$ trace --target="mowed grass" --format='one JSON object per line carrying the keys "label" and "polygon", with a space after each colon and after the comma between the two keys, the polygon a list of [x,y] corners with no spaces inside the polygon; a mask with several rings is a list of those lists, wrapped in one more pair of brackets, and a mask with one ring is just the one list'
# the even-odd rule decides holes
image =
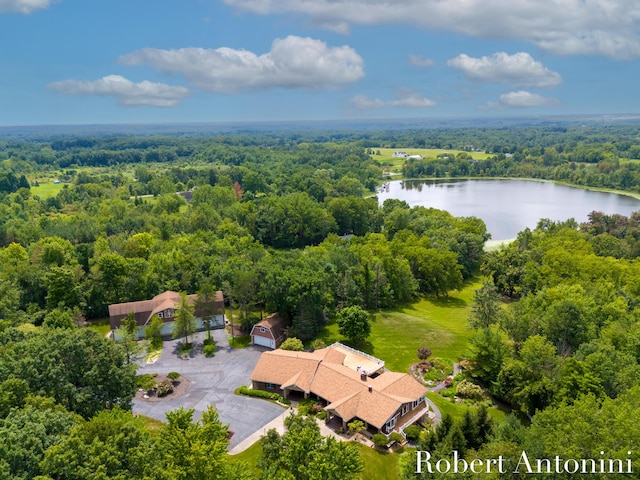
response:
{"label": "mowed grass", "polygon": [[375,152],[380,151],[380,155],[374,154],[372,158],[384,164],[391,164],[390,172],[395,173],[400,173],[406,159],[402,157],[393,157],[393,153],[399,151],[405,152],[409,155],[420,155],[424,159],[435,160],[439,154],[447,154],[453,157],[462,152],[477,160],[481,160],[486,159],[494,155],[481,152],[467,152],[460,150],[434,149],[418,148],[402,148],[387,148],[373,149]]}
{"label": "mowed grass", "polygon": [[460,291],[451,292],[448,297],[434,297],[426,298],[406,306],[382,311],[372,316],[372,331],[368,340],[360,344],[352,344],[338,333],[338,325],[333,321],[323,329],[321,338],[328,344],[338,341],[352,346],[384,360],[387,368],[394,371],[406,372],[410,365],[418,361],[417,348],[428,347],[434,352],[432,356],[453,362],[458,360],[467,349],[469,339],[473,332],[467,328],[468,318],[473,300],[474,291],[482,286],[479,278],[472,281],[468,281]]}
{"label": "mowed grass", "polygon": [[55,184],[52,181],[47,183],[41,183],[37,186],[31,185],[30,192],[31,190],[32,195],[37,196],[41,199],[45,199],[53,197],[57,195],[64,185],[63,183]]}
{"label": "mowed grass", "polygon": [[[374,449],[361,444],[357,444],[364,465],[364,469],[360,476],[362,479],[373,480],[394,480],[399,479],[398,467],[398,463],[400,456],[398,453],[382,453]],[[259,440],[246,450],[236,455],[230,457],[232,462],[242,462],[246,463],[257,477],[261,474],[261,470],[257,466],[259,460],[262,453],[262,449]]]}
{"label": "mowed grass", "polygon": [[[440,410],[443,416],[447,414],[456,419],[462,419],[467,409],[476,410],[476,407],[469,407],[451,402],[451,401],[437,394],[438,393],[428,392],[427,396]],[[493,406],[488,408],[489,415],[493,420],[495,424],[499,423],[504,420],[504,419],[509,412],[502,408],[497,406]]]}
{"label": "mowed grass", "polygon": [[87,327],[94,330],[98,331],[102,336],[106,336],[111,330],[109,317],[105,317],[89,321]]}

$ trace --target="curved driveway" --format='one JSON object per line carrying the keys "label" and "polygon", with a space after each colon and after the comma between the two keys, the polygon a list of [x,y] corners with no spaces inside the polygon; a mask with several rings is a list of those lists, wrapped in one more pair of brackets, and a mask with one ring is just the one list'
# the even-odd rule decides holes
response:
{"label": "curved driveway", "polygon": [[149,402],[133,399],[133,412],[164,421],[166,412],[181,407],[194,408],[194,420],[198,420],[205,409],[211,404],[218,410],[221,421],[229,425],[229,430],[234,433],[230,441],[230,449],[269,423],[284,412],[283,408],[268,401],[235,395],[233,391],[241,385],[250,385],[250,375],[265,348],[252,346],[242,349],[233,349],[229,346],[225,329],[212,331],[218,348],[215,357],[206,358],[201,351],[204,332],[197,334],[196,350],[187,361],[180,359],[177,354],[179,340],[165,341],[160,359],[153,364],[141,364],[137,374],[150,373],[165,374],[174,370],[189,379],[191,383],[186,392],[180,397],[162,402]]}

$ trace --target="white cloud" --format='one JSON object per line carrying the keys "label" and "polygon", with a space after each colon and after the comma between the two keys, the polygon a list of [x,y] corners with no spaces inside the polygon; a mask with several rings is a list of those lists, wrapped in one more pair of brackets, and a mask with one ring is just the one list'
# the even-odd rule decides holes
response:
{"label": "white cloud", "polygon": [[545,97],[537,94],[525,91],[514,91],[501,95],[498,102],[489,102],[482,108],[491,109],[503,109],[524,108],[554,105],[559,103],[557,99]]}
{"label": "white cloud", "polygon": [[362,95],[357,95],[350,99],[350,105],[355,108],[360,109],[391,108],[395,107],[410,108],[423,108],[435,106],[435,102],[429,98],[423,97],[414,91],[406,89],[399,92],[393,100],[384,100],[377,98],[372,98]]}
{"label": "white cloud", "polygon": [[[318,25],[354,24],[369,25],[394,24],[406,24],[434,30],[449,30],[479,38],[506,39],[517,39],[526,41],[558,54],[594,54],[623,59],[640,57],[640,3],[636,0],[393,0],[224,0],[224,2],[241,10],[258,14],[293,13],[308,15]],[[348,30],[342,25],[341,30]]]}
{"label": "white cloud", "polygon": [[248,90],[260,90],[272,88],[299,88],[316,89],[335,88],[344,84],[356,81],[364,76],[364,61],[355,50],[348,46],[329,47],[322,41],[294,36],[289,36],[283,39],[276,39],[272,44],[270,52],[260,55],[244,50],[237,50],[225,47],[216,49],[188,48],[169,50],[146,48],[120,57],[120,63],[127,65],[150,65],[166,73],[181,74],[189,81],[201,89],[214,92],[237,93]]}
{"label": "white cloud", "polygon": [[447,65],[463,72],[469,80],[493,83],[507,83],[519,87],[526,87],[549,88],[559,85],[562,81],[560,74],[550,70],[540,62],[533,59],[530,54],[523,52],[510,55],[504,52],[498,52],[488,56],[484,56],[480,58],[475,58],[462,54],[448,61]]}
{"label": "white cloud", "polygon": [[16,13],[29,14],[36,10],[47,8],[52,2],[52,0],[0,0],[0,13],[5,12],[12,12]]}
{"label": "white cloud", "polygon": [[109,75],[94,81],[87,81],[67,80],[53,83],[47,86],[50,89],[66,95],[82,95],[111,96],[116,98],[119,104],[127,106],[146,106],[169,107],[175,106],[190,94],[187,88],[146,81],[135,83],[119,75]]}
{"label": "white cloud", "polygon": [[413,54],[409,54],[409,62],[413,65],[419,67],[429,67],[434,66],[435,62],[434,60],[429,58],[425,58],[420,55]]}

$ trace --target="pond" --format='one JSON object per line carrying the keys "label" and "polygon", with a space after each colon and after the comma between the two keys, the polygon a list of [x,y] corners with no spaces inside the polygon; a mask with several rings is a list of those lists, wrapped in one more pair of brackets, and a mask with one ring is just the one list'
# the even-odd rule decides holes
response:
{"label": "pond", "polygon": [[388,182],[378,195],[380,205],[388,198],[404,200],[411,206],[431,207],[448,211],[455,216],[475,216],[484,220],[493,240],[505,240],[515,238],[518,233],[528,227],[533,229],[541,218],[546,218],[556,221],[563,221],[573,217],[578,223],[587,222],[589,213],[595,210],[610,214],[616,213],[628,216],[633,212],[640,210],[640,200],[628,196],[612,193],[587,190],[548,182],[521,180],[495,179],[488,180],[473,179],[471,180],[412,180]]}

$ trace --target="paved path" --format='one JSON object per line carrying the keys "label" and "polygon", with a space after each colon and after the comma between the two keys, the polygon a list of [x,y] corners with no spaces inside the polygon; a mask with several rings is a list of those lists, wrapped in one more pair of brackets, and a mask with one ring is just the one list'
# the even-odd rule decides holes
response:
{"label": "paved path", "polygon": [[139,365],[138,374],[149,373],[158,373],[165,374],[171,371],[177,371],[192,382],[185,393],[179,397],[161,402],[148,402],[133,399],[133,412],[145,415],[166,422],[165,412],[181,407],[194,408],[194,420],[199,420],[203,411],[211,404],[216,408],[223,423],[229,424],[229,430],[234,433],[230,441],[230,447],[234,447],[281,415],[285,410],[276,404],[263,400],[233,394],[234,390],[241,385],[250,385],[250,375],[265,348],[252,346],[242,349],[234,349],[229,346],[225,330],[221,329],[212,331],[218,348],[216,354],[213,358],[206,358],[201,351],[204,332],[197,334],[199,345],[188,360],[181,360],[177,354],[179,341],[174,340],[164,342],[162,355],[156,363]]}
{"label": "paved path", "polygon": [[[294,413],[294,409],[289,409],[266,425],[230,449],[229,454],[234,455],[240,453],[248,448],[263,437],[271,429],[275,429],[281,436],[285,431],[284,421],[287,416]],[[320,428],[320,433],[324,436],[331,436],[335,438],[339,441],[345,441],[346,439],[338,434],[327,426],[324,421],[316,419],[316,421]]]}

